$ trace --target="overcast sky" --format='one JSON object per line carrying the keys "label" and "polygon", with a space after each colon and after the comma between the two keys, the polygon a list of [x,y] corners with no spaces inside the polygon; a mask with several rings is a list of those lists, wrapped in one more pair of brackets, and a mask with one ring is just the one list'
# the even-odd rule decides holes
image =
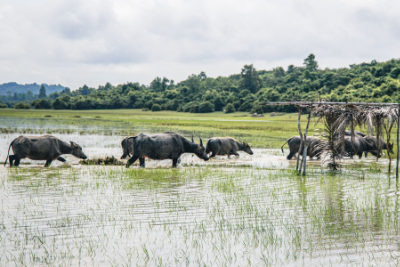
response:
{"label": "overcast sky", "polygon": [[226,0],[84,0],[0,0],[0,84],[8,82],[61,84],[74,90],[86,84],[95,88],[108,82],[114,85],[130,82],[139,82],[147,85],[157,76],[173,79],[176,83],[202,71],[211,77],[224,76],[239,73],[244,64],[253,64],[257,70],[270,69],[281,65],[285,70],[290,63],[300,67],[308,55],[313,52],[321,68],[336,68],[373,60],[382,61],[400,57],[400,1],[338,0],[273,0]]}

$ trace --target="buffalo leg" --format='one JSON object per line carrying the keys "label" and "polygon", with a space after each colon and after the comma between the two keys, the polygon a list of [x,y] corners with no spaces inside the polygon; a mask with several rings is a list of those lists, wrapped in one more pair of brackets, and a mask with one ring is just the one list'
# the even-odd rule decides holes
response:
{"label": "buffalo leg", "polygon": [[127,162],[126,167],[129,168],[129,166],[133,164],[139,157],[135,156],[132,156]]}
{"label": "buffalo leg", "polygon": [[173,162],[172,167],[177,167],[178,159],[179,158],[173,158],[172,160]]}
{"label": "buffalo leg", "polygon": [[10,155],[9,157],[10,167],[12,167],[14,162],[15,159],[16,161],[16,156],[14,155]]}
{"label": "buffalo leg", "polygon": [[44,166],[45,167],[49,167],[51,165],[52,161],[53,160],[47,160]]}
{"label": "buffalo leg", "polygon": [[145,167],[145,159],[146,158],[143,157],[139,158],[140,163],[140,167],[146,168]]}
{"label": "buffalo leg", "polygon": [[288,156],[287,155],[287,160],[288,160],[292,159],[295,154],[298,152],[296,151],[292,151],[292,149],[290,149],[290,152]]}
{"label": "buffalo leg", "polygon": [[66,162],[66,159],[62,157],[58,157],[57,160],[62,162]]}
{"label": "buffalo leg", "polygon": [[14,166],[18,167],[20,163],[21,159],[20,158],[16,158],[14,164]]}

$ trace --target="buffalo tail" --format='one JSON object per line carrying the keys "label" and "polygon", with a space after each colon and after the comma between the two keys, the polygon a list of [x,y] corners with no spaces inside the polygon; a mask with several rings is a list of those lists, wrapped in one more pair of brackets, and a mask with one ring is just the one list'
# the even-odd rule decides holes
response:
{"label": "buffalo tail", "polygon": [[10,149],[16,139],[14,139],[10,144],[8,151],[8,154],[4,163],[4,166],[6,166],[8,158],[9,158],[9,155]]}
{"label": "buffalo tail", "polygon": [[285,144],[289,142],[292,138],[288,139],[281,147],[281,150],[284,155],[283,147]]}

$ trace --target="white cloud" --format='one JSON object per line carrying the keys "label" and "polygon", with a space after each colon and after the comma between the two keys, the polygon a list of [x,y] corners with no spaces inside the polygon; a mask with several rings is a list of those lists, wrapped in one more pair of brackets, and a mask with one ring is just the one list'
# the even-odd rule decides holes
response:
{"label": "white cloud", "polygon": [[400,3],[395,1],[325,1],[303,0],[274,1],[254,0],[244,1],[204,0],[140,0],[130,1],[126,0],[106,1],[93,0],[81,1],[76,0],[62,1],[39,0],[31,1],[25,0],[0,5],[0,83],[15,81],[21,83],[58,83],[75,89],[84,84],[96,87],[107,82],[117,84],[135,80],[148,85],[155,76],[164,76],[179,81],[194,73],[205,71],[209,77],[239,73],[242,65],[253,63],[257,69],[269,69],[279,66],[286,68],[288,64],[301,65],[309,53],[314,53],[321,67],[345,67],[351,64],[374,60],[382,61],[399,57],[399,37],[400,24],[397,13]]}

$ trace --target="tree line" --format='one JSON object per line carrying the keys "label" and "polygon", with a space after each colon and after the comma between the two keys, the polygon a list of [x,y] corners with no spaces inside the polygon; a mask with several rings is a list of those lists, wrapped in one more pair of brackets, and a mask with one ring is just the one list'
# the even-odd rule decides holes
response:
{"label": "tree line", "polygon": [[314,101],[322,99],[330,101],[379,102],[398,102],[398,98],[400,86],[400,59],[393,59],[383,63],[373,60],[369,63],[353,64],[349,68],[329,69],[320,69],[314,54],[310,54],[304,61],[303,66],[290,65],[285,69],[281,67],[277,67],[271,70],[257,70],[252,64],[244,66],[239,74],[235,74],[225,77],[212,78],[207,76],[205,72],[191,75],[185,80],[177,83],[165,77],[157,77],[148,85],[130,82],[114,86],[109,83],[93,88],[84,85],[77,90],[72,91],[68,88],[47,95],[43,85],[37,98],[33,100],[25,100],[17,104],[9,101],[1,101],[0,106],[7,107],[47,109],[72,109],[76,110],[93,109],[128,109],[132,108],[156,111],[163,110],[198,113],[221,111],[229,112],[242,111],[256,113],[262,113],[274,111],[285,112],[292,112],[297,110],[292,106],[263,106],[259,103],[270,101],[303,100]]}

